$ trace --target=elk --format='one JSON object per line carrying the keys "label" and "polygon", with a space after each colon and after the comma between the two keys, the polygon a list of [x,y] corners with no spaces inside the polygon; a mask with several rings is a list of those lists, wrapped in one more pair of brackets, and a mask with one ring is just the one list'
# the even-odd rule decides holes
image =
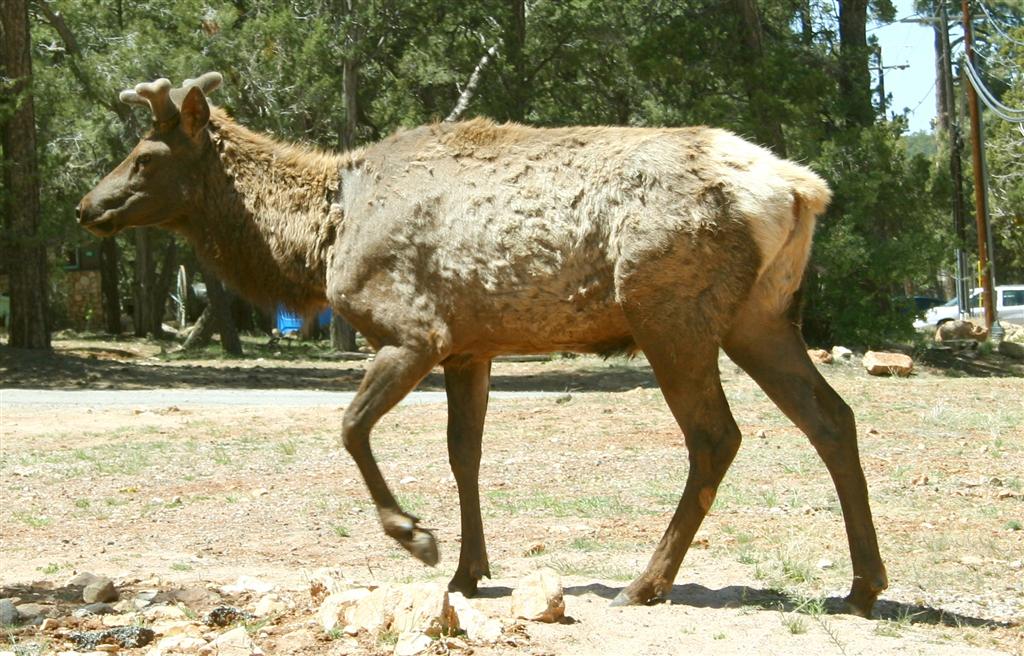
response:
{"label": "elk", "polygon": [[847,601],[850,611],[867,616],[888,582],[877,544],[851,410],[812,365],[799,329],[797,299],[816,221],[830,200],[829,187],[814,173],[720,129],[591,127],[541,129],[480,119],[408,129],[367,147],[335,155],[281,142],[245,129],[206,99],[222,80],[210,72],[175,89],[163,78],[121,93],[121,100],[150,108],[154,126],[123,161],[84,197],[75,211],[83,228],[105,237],[132,226],[160,226],[178,232],[242,295],[258,303],[284,302],[300,312],[328,305],[361,332],[377,352],[341,422],[341,442],[354,459],[375,504],[384,532],[428,566],[440,560],[434,535],[397,504],[372,454],[369,438],[373,425],[438,365],[443,368],[448,402],[448,451],[461,505],[461,552],[449,589],[473,595],[481,578],[490,575],[481,519],[478,478],[492,358],[498,355],[568,351],[591,353],[644,352],[685,440],[689,456],[688,476],[675,514],[643,573],[619,593],[612,605],[649,604],[669,592],[684,557],[742,441],[723,392],[717,362],[722,348],[808,437],[832,476],[842,508],[854,575]]}

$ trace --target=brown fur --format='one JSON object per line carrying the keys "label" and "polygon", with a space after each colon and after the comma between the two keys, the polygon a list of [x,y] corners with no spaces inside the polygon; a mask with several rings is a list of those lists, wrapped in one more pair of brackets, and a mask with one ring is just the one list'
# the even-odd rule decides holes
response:
{"label": "brown fur", "polygon": [[830,470],[844,510],[855,576],[849,600],[855,611],[867,614],[886,581],[869,510],[852,413],[811,364],[792,316],[816,221],[829,199],[829,190],[815,174],[723,131],[706,128],[652,129],[607,127],[542,129],[480,120],[406,130],[359,151],[337,156],[281,144],[237,125],[191,90],[182,105],[182,125],[151,135],[84,200],[79,212],[82,223],[101,235],[132,225],[163,225],[178,230],[244,295],[264,303],[283,301],[303,311],[329,302],[379,350],[344,418],[341,440],[360,468],[387,534],[428,565],[438,562],[436,540],[395,501],[370,451],[369,436],[374,423],[437,365],[444,366],[449,404],[448,454],[459,489],[463,546],[451,587],[471,595],[489,569],[479,509],[478,473],[491,358],[498,354],[566,350],[603,353],[640,348],[646,355],[690,449],[690,471],[677,512],[644,573],[621,593],[616,603],[645,603],[666,593],[741,441],[722,390],[717,365],[720,346],[750,374],[809,437]]}

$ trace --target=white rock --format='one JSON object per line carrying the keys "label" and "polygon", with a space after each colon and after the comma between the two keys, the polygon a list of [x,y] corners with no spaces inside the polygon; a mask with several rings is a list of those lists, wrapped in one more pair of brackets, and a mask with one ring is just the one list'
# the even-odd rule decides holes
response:
{"label": "white rock", "polygon": [[459,629],[465,632],[470,640],[478,642],[493,643],[499,640],[503,631],[503,624],[499,619],[488,616],[473,606],[471,602],[458,592],[451,592],[449,596],[449,601],[457,616]]}
{"label": "white rock", "polygon": [[171,636],[185,635],[198,636],[202,635],[204,628],[194,622],[186,620],[165,620],[152,623],[150,627],[156,635],[168,637]]}
{"label": "white rock", "polygon": [[822,558],[817,563],[817,567],[822,570],[829,569],[833,568],[833,563],[830,559]]}
{"label": "white rock", "polygon": [[249,636],[244,627],[238,627],[222,634],[207,645],[200,648],[200,653],[209,650],[209,652],[218,656],[254,656],[263,654],[262,650],[258,648]]}
{"label": "white rock", "polygon": [[275,584],[242,574],[234,584],[230,584],[220,587],[220,593],[227,595],[234,595],[246,592],[252,592],[264,594],[274,590]]}
{"label": "white rock", "polygon": [[831,354],[835,360],[848,360],[852,359],[853,354],[851,350],[845,347],[841,346],[834,346],[831,350]]}
{"label": "white rock", "polygon": [[554,622],[564,615],[565,607],[562,587],[559,575],[553,570],[549,568],[544,568],[519,580],[512,594],[512,616],[533,621]]}
{"label": "white rock", "polygon": [[178,620],[187,618],[186,613],[180,608],[176,606],[166,605],[158,605],[147,608],[142,614],[149,621],[161,619],[166,620]]}
{"label": "white rock", "polygon": [[910,357],[900,353],[879,352],[868,351],[864,356],[862,363],[869,374],[879,376],[895,375],[904,377],[910,375],[913,369],[913,361]]}
{"label": "white rock", "polygon": [[396,590],[387,585],[375,589],[344,610],[344,629],[347,634],[354,635],[360,631],[374,632],[390,623],[392,616],[397,594]]}
{"label": "white rock", "polygon": [[329,632],[345,622],[344,614],[347,608],[353,605],[361,599],[371,594],[371,591],[365,588],[356,588],[328,595],[323,601],[318,609],[317,614],[319,621],[325,632]]}
{"label": "white rock", "polygon": [[110,627],[127,626],[135,623],[140,614],[137,613],[126,613],[122,614],[110,614],[101,616],[101,621],[104,626]]}
{"label": "white rock", "polygon": [[155,650],[161,654],[167,653],[196,651],[208,643],[201,638],[195,636],[181,635],[175,635],[164,638],[157,643]]}
{"label": "white rock", "polygon": [[395,656],[414,656],[423,652],[431,646],[432,640],[429,636],[418,632],[403,632],[399,636],[393,652]]}
{"label": "white rock", "polygon": [[405,585],[400,588],[397,602],[393,611],[392,629],[398,633],[415,632],[423,633],[429,636],[438,637],[442,632],[453,633],[459,629],[458,618],[450,604],[448,591],[440,584],[427,582]]}
{"label": "white rock", "polygon": [[340,570],[329,568],[320,568],[309,575],[309,586],[310,594],[314,602],[321,603],[328,595],[340,592],[352,587],[345,578]]}
{"label": "white rock", "polygon": [[256,604],[253,613],[258,617],[264,617],[285,612],[288,608],[288,604],[284,601],[274,594],[269,594],[262,597]]}

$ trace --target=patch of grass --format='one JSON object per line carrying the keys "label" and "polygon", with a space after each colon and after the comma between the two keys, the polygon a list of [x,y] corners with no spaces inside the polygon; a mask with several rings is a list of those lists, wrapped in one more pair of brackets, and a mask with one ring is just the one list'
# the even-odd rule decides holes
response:
{"label": "patch of grass", "polygon": [[492,508],[503,514],[527,514],[550,515],[557,517],[609,517],[634,516],[648,512],[625,503],[617,497],[600,495],[572,498],[558,497],[543,493],[536,493],[526,496],[503,490],[487,492],[487,497]]}
{"label": "patch of grass", "polygon": [[83,509],[88,509],[91,505],[89,500],[84,498],[80,498],[75,500],[74,504],[76,508]]}
{"label": "patch of grass", "polygon": [[803,617],[795,613],[782,613],[782,624],[786,627],[790,634],[797,635],[803,634],[807,632],[807,622]]}
{"label": "patch of grass", "polygon": [[633,568],[615,564],[607,561],[593,562],[588,560],[582,562],[560,558],[549,560],[547,565],[557,571],[564,576],[573,576],[620,581],[630,581],[634,579],[637,573]]}
{"label": "patch of grass", "polygon": [[1008,530],[1019,531],[1023,528],[1021,521],[1017,520],[1010,520],[1005,523],[1004,528]]}
{"label": "patch of grass", "polygon": [[171,564],[170,569],[176,571],[190,571],[194,568],[190,564],[182,562],[178,562]]}
{"label": "patch of grass", "polygon": [[285,456],[290,457],[294,456],[297,452],[298,444],[292,440],[288,440],[284,442],[278,443],[277,448],[280,453]]}
{"label": "patch of grass", "polygon": [[34,528],[41,528],[47,526],[53,522],[52,518],[27,512],[17,512],[13,514],[14,518]]}
{"label": "patch of grass", "polygon": [[378,643],[382,646],[390,648],[393,648],[397,643],[399,635],[398,632],[392,629],[389,629],[378,633]]}
{"label": "patch of grass", "polygon": [[62,566],[56,563],[51,562],[44,566],[35,568],[42,573],[46,575],[51,575],[56,573],[62,569]]}
{"label": "patch of grass", "polygon": [[338,524],[333,524],[331,527],[333,532],[337,537],[344,538],[350,537],[350,532],[348,528],[342,525]]}

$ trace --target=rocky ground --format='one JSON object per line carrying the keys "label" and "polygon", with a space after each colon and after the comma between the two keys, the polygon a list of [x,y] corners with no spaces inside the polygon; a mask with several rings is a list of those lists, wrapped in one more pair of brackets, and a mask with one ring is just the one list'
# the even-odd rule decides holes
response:
{"label": "rocky ground", "polygon": [[[491,401],[480,482],[493,577],[472,601],[444,591],[459,549],[457,495],[446,461],[444,404],[399,407],[375,429],[374,452],[403,504],[438,532],[443,561],[437,569],[422,568],[381,533],[356,468],[335,442],[342,409],[259,406],[26,407],[0,404],[0,561],[0,654],[370,654],[929,654],[1022,654],[1024,611],[1024,462],[1022,385],[1014,366],[984,353],[959,354],[956,368],[916,356],[910,377],[869,377],[856,354],[820,366],[859,417],[862,457],[891,583],[870,621],[845,614],[839,601],[851,578],[841,514],[829,477],[806,441],[735,366],[722,359],[723,384],[746,440],[665,604],[610,609],[609,602],[643,567],[673,511],[687,471],[682,440],[644,363],[583,358],[496,364],[493,388],[558,391],[557,398]],[[57,355],[43,358],[0,349],[0,387],[121,389],[151,387],[353,389],[365,363],[303,359],[179,360],[144,342],[59,341]],[[425,380],[424,389],[444,389],[437,373]]]}

